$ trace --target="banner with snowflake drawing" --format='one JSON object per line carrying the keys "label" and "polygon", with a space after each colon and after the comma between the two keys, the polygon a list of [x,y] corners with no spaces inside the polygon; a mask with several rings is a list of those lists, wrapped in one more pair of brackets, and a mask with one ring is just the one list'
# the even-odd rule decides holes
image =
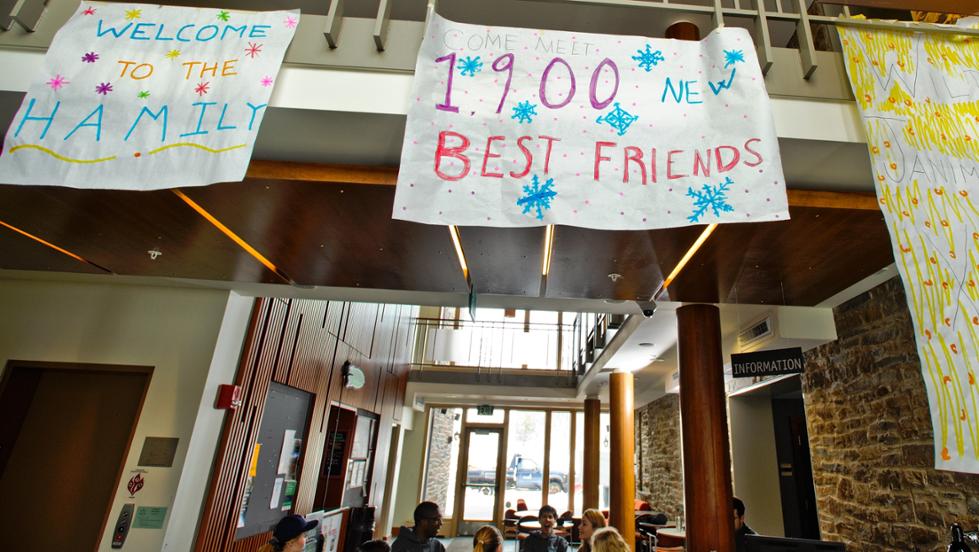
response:
{"label": "banner with snowflake drawing", "polygon": [[283,58],[299,20],[299,10],[259,12],[137,4],[83,2],[68,22],[57,32],[38,72],[8,130],[0,162],[0,183],[148,190],[242,180]]}
{"label": "banner with snowflake drawing", "polygon": [[393,214],[394,218],[433,224],[496,226],[529,226],[556,224],[605,229],[649,229],[721,222],[753,222],[789,219],[786,191],[770,104],[750,35],[741,28],[721,28],[699,42],[458,24],[433,15],[417,59]]}
{"label": "banner with snowflake drawing", "polygon": [[839,28],[848,74],[865,127],[879,203],[891,237],[895,261],[901,275],[916,335],[917,349],[931,413],[936,468],[979,474],[979,383],[975,378],[979,369],[979,203],[979,84],[974,77],[979,68],[979,46],[967,36]]}

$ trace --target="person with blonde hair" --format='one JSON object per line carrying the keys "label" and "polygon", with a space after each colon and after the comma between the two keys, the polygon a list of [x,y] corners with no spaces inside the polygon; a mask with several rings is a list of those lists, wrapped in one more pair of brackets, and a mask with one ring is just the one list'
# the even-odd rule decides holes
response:
{"label": "person with blonde hair", "polygon": [[578,530],[581,544],[577,552],[591,552],[591,539],[595,531],[606,527],[607,523],[602,513],[596,509],[588,509],[583,512]]}
{"label": "person with blonde hair", "polygon": [[484,525],[477,530],[473,538],[473,552],[500,552],[502,547],[503,541],[502,535],[496,527],[491,525]]}
{"label": "person with blonde hair", "polygon": [[616,528],[612,527],[606,527],[597,530],[592,536],[591,543],[591,548],[592,552],[631,552],[631,549]]}

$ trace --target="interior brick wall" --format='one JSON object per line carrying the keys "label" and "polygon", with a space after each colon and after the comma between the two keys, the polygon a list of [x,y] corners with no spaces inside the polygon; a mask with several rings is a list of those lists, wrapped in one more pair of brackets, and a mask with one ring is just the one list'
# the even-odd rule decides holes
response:
{"label": "interior brick wall", "polygon": [[675,394],[669,394],[636,410],[636,416],[638,463],[637,478],[639,498],[649,501],[654,510],[665,513],[673,520],[682,511],[684,496],[680,433],[679,396]]}

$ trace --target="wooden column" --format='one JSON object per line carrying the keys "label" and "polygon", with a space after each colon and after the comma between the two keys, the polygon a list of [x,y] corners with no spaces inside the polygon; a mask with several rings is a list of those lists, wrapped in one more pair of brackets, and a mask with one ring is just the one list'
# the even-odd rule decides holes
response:
{"label": "wooden column", "polygon": [[671,39],[694,41],[700,41],[700,31],[697,25],[693,23],[685,21],[679,21],[669,26],[666,30],[665,37]]}
{"label": "wooden column", "polygon": [[733,533],[731,466],[724,387],[719,310],[713,305],[695,304],[677,308],[680,379],[680,398],[686,514],[686,549],[698,551],[734,552]]}
{"label": "wooden column", "polygon": [[[634,380],[632,372],[615,372],[610,375],[610,483],[611,489],[610,512],[610,524],[617,528],[630,548],[635,549],[635,510],[634,506],[635,492],[634,454],[635,442],[634,419]],[[700,550],[695,548],[687,550]]]}
{"label": "wooden column", "polygon": [[596,397],[588,397],[584,402],[584,441],[583,490],[583,498],[582,511],[591,508],[597,509],[599,505],[599,497],[598,493],[600,472],[600,417],[601,401]]}

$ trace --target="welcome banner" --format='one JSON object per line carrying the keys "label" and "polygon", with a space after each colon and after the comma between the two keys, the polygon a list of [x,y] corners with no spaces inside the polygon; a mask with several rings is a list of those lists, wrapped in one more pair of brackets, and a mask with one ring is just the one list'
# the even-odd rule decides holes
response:
{"label": "welcome banner", "polygon": [[752,222],[788,219],[785,185],[769,101],[750,35],[744,29],[724,28],[697,42],[460,24],[433,15],[420,49],[411,97],[393,217],[423,223],[492,226],[529,226],[556,224],[612,229],[646,229],[721,222]]}
{"label": "welcome banner", "polygon": [[979,396],[976,375],[979,364],[979,215],[976,203],[979,193],[979,89],[975,76],[979,68],[979,47],[974,39],[933,34],[840,28],[850,82],[864,121],[880,206],[890,231],[896,263],[903,281],[916,333],[919,358],[931,408],[937,468],[979,474]]}
{"label": "welcome banner", "polygon": [[0,161],[0,182],[12,184],[61,185],[82,188],[154,189],[243,180],[257,134],[283,58],[299,20],[299,11],[256,12],[119,3],[84,3],[55,36],[40,69],[8,131]]}

